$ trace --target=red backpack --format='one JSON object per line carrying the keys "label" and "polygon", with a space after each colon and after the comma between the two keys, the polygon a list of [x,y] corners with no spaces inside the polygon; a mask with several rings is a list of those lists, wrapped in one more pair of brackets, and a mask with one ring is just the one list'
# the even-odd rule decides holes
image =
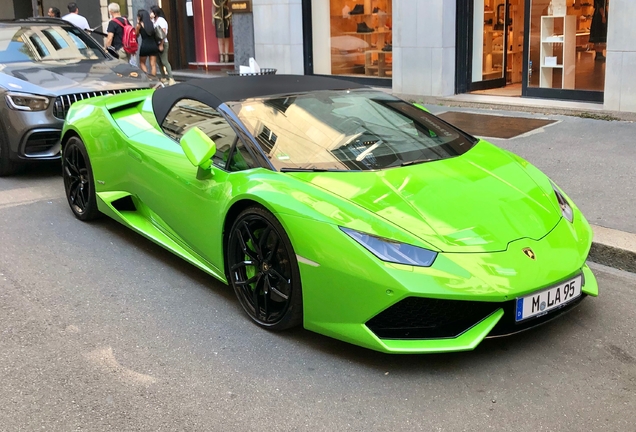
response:
{"label": "red backpack", "polygon": [[116,17],[113,21],[114,21],[123,28],[123,32],[124,34],[122,40],[124,51],[129,54],[135,54],[138,49],[137,35],[135,29],[129,22],[125,17],[124,19],[126,24],[122,24]]}

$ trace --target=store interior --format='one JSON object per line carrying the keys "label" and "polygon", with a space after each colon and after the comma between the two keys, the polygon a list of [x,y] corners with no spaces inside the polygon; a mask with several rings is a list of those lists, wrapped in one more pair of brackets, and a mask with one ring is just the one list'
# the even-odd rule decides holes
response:
{"label": "store interior", "polygon": [[335,75],[362,75],[372,77],[392,77],[392,0],[330,0],[330,31],[331,53],[331,73]]}
{"label": "store interior", "polygon": [[[522,86],[524,49],[529,49],[528,82],[529,87],[600,91],[604,91],[605,71],[604,44],[596,45],[590,41],[590,30],[595,11],[594,0],[475,0],[475,8],[483,8],[483,22],[476,15],[474,23],[484,24],[476,27],[473,36],[478,45],[473,49],[473,82],[486,81],[505,78],[505,84],[497,88],[476,91],[473,93],[507,96],[521,96]],[[524,32],[526,1],[531,2],[530,31]],[[609,6],[609,0],[604,0],[606,11]],[[504,75],[504,55],[506,59],[506,70]],[[525,39],[529,32],[529,42]],[[595,53],[600,50],[601,56]]]}

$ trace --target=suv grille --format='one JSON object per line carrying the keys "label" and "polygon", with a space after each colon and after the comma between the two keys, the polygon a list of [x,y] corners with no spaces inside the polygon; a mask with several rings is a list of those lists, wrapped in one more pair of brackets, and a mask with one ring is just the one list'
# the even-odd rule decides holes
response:
{"label": "suv grille", "polygon": [[54,116],[60,119],[65,119],[66,116],[72,104],[79,101],[93,97],[101,96],[111,94],[117,94],[137,90],[135,87],[130,89],[120,89],[100,91],[93,92],[79,93],[59,96],[55,99],[53,111]]}

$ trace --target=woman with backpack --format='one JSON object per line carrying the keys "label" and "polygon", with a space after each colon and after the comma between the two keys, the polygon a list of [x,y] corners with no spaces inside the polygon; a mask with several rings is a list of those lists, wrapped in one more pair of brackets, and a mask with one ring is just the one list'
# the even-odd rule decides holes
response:
{"label": "woman with backpack", "polygon": [[153,5],[151,8],[150,17],[153,21],[154,26],[162,29],[164,38],[160,41],[158,41],[160,54],[157,59],[162,81],[165,81],[167,75],[169,85],[176,84],[173,78],[171,66],[168,59],[168,51],[169,45],[167,37],[168,31],[168,25],[163,11],[158,5]]}
{"label": "woman with backpack", "polygon": [[[155,39],[155,32],[153,23],[148,12],[144,9],[140,9],[137,14],[137,19],[138,23],[136,28],[137,34],[141,36],[142,40],[139,52],[139,67],[147,74],[150,79],[156,79],[156,62],[159,51],[158,44]],[[148,72],[146,64],[147,59],[150,64],[150,72]]]}

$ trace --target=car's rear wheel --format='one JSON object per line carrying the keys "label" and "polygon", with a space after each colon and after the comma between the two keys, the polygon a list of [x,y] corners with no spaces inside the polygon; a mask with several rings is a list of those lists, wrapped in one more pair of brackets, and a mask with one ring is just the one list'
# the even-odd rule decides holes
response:
{"label": "car's rear wheel", "polygon": [[261,207],[253,206],[241,212],[232,226],[229,236],[226,253],[228,266],[229,280],[244,310],[260,326],[274,330],[282,330],[299,325],[302,321],[302,290],[297,260],[290,241],[283,227],[273,215]]}
{"label": "car's rear wheel", "polygon": [[70,207],[76,217],[83,221],[87,221],[97,218],[100,214],[97,207],[95,187],[91,164],[84,144],[79,137],[71,137],[67,142],[63,149],[62,156],[62,171],[66,195]]}

